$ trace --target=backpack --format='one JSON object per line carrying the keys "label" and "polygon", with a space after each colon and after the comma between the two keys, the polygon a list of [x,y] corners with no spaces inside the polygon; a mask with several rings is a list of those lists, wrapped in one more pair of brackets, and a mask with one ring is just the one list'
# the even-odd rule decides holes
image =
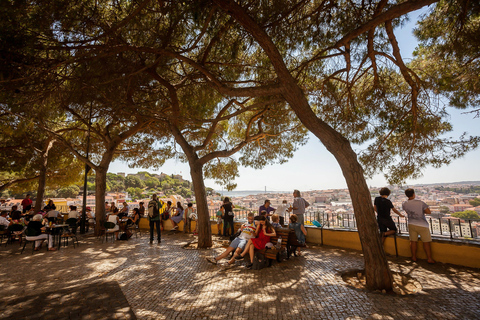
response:
{"label": "backpack", "polygon": [[157,201],[155,200],[150,200],[148,204],[148,216],[151,218],[155,218],[159,216],[159,210],[157,206]]}
{"label": "backpack", "polygon": [[125,233],[123,233],[121,234],[119,239],[122,240],[128,240],[128,235]]}
{"label": "backpack", "polygon": [[254,256],[253,261],[252,270],[259,270],[264,268],[267,266],[268,260],[265,256],[265,255],[259,252],[256,252]]}

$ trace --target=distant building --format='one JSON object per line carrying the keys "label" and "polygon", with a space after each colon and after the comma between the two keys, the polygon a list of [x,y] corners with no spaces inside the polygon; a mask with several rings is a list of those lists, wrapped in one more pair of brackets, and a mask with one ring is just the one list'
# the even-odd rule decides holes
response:
{"label": "distant building", "polygon": [[118,176],[122,176],[124,179],[126,176],[124,172],[118,172],[117,174]]}

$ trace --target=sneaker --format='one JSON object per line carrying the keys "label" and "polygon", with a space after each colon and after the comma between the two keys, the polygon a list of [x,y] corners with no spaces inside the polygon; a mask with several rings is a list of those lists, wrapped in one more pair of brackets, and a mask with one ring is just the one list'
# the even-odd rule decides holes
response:
{"label": "sneaker", "polygon": [[213,258],[209,257],[205,259],[207,260],[207,261],[215,265],[217,264],[217,260]]}
{"label": "sneaker", "polygon": [[174,230],[178,229],[178,226],[175,226],[171,229]]}
{"label": "sneaker", "polygon": [[240,256],[236,256],[235,259],[236,260],[242,260],[245,258],[243,256],[239,255]]}
{"label": "sneaker", "polygon": [[251,269],[253,267],[253,263],[250,263],[246,265],[245,268],[247,269]]}

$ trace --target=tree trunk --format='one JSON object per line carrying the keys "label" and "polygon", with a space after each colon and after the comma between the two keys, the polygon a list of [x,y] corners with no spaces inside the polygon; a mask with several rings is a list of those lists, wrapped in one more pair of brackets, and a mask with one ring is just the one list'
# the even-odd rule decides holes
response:
{"label": "tree trunk", "polygon": [[357,222],[360,240],[364,254],[367,288],[392,290],[392,277],[378,232],[378,227],[375,220],[371,197],[364,176],[363,169],[357,160],[357,156],[351,147],[350,142],[316,115],[313,111],[303,91],[286,66],[282,56],[270,37],[258,23],[248,15],[247,11],[233,0],[213,0],[217,5],[230,15],[252,35],[268,56],[283,88],[282,95],[301,121],[312,133],[316,135],[330,152],[334,155],[342,170],[348,186]]}
{"label": "tree trunk", "polygon": [[210,220],[208,209],[206,191],[204,183],[203,170],[203,165],[191,160],[190,165],[190,170],[192,181],[194,187],[197,209],[197,213],[198,219],[197,223],[198,241],[198,248],[207,248],[212,246],[212,242]]}
{"label": "tree trunk", "polygon": [[45,190],[46,182],[46,178],[48,162],[48,158],[49,152],[53,145],[54,141],[55,140],[51,139],[46,142],[45,147],[41,154],[41,165],[39,174],[39,178],[37,191],[36,200],[34,208],[35,213],[39,212],[43,207],[43,202]]}
{"label": "tree trunk", "polygon": [[108,165],[106,166],[97,166],[95,169],[95,218],[97,227],[95,229],[95,235],[98,236],[100,231],[106,220],[105,203],[106,184],[107,178]]}
{"label": "tree trunk", "polygon": [[326,147],[335,157],[341,168],[347,184],[351,198],[357,223],[360,240],[364,256],[366,281],[367,288],[374,290],[392,290],[392,284],[393,280],[378,231],[378,226],[375,219],[371,195],[365,180],[363,168],[358,161],[356,153],[353,150],[349,141],[340,134],[317,117],[311,109],[300,87],[296,86],[284,96],[301,121],[311,132],[317,136]]}
{"label": "tree trunk", "polygon": [[45,165],[42,164],[39,174],[39,179],[38,183],[37,192],[35,203],[34,210],[35,213],[39,212],[42,208],[45,190],[46,182],[46,173],[47,169]]}

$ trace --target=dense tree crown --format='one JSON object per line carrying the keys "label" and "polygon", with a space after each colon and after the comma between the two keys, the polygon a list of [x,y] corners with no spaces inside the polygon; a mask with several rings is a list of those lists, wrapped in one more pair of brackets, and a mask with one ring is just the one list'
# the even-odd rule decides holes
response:
{"label": "dense tree crown", "polygon": [[[337,159],[347,182],[357,217],[367,272],[367,285],[371,288],[391,288],[391,277],[376,229],[371,201],[365,177],[381,170],[392,184],[420,176],[424,166],[441,166],[477,147],[480,138],[463,135],[452,139],[445,136],[452,130],[446,107],[475,108],[478,104],[478,30],[479,2],[458,0],[352,1],[310,0],[240,1],[226,0],[85,2],[57,0],[46,3],[5,1],[0,42],[0,104],[2,112],[16,119],[23,119],[28,109],[40,114],[49,107],[55,115],[39,122],[43,129],[79,159],[94,169],[98,213],[102,223],[108,166],[115,157],[125,160],[132,166],[160,166],[166,158],[175,157],[189,163],[199,211],[199,246],[210,245],[204,177],[213,178],[228,188],[234,188],[239,165],[260,168],[270,163],[286,161],[305,140],[308,128]],[[407,63],[403,60],[395,33],[408,13],[432,4],[415,31],[422,43],[413,61]],[[125,182],[133,193],[158,181],[129,179]],[[84,142],[87,135],[91,138],[91,156],[86,157]],[[352,144],[361,151],[354,152]]]}

